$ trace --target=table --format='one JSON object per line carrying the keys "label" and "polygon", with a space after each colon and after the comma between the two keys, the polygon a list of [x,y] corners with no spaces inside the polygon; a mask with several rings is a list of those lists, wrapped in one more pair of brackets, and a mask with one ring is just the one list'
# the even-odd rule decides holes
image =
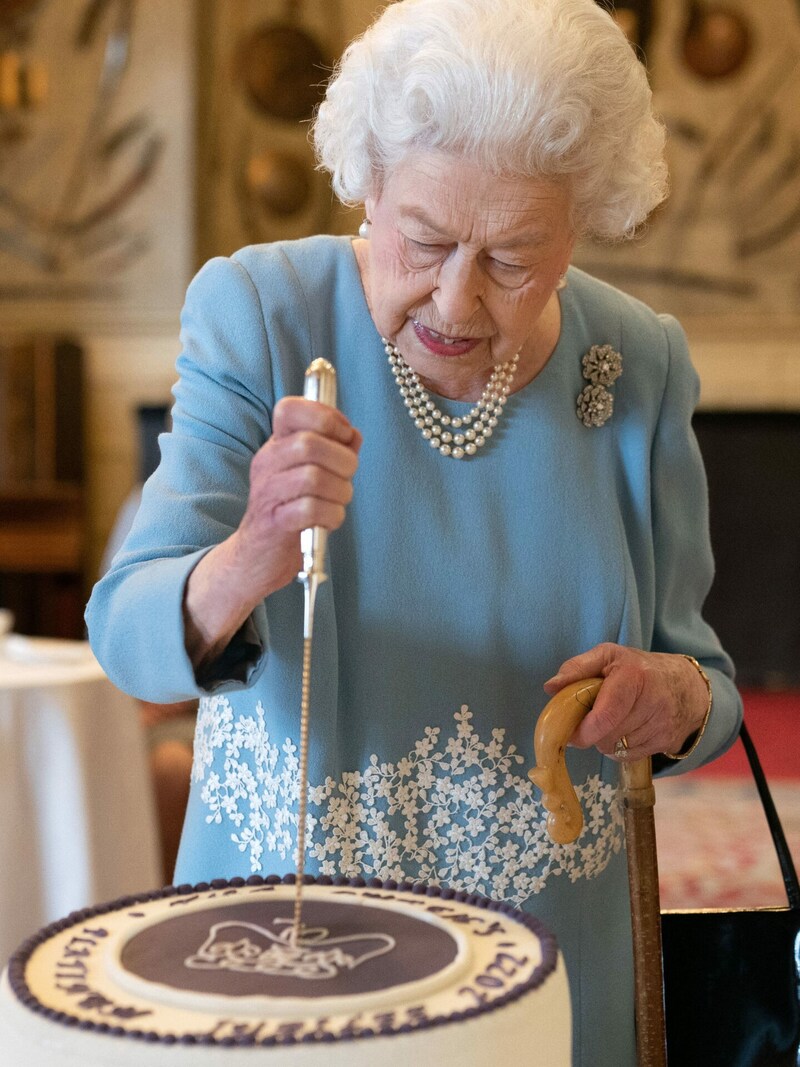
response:
{"label": "table", "polygon": [[0,641],[0,969],[18,944],[43,925],[80,908],[157,886],[160,882],[157,827],[143,735],[136,701],[119,691],[105,675],[86,643],[9,635]]}

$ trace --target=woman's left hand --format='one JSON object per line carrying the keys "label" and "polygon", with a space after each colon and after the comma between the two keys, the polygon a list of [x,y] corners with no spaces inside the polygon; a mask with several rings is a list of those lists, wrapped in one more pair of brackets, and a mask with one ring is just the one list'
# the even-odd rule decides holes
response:
{"label": "woman's left hand", "polygon": [[591,710],[575,732],[570,743],[579,749],[595,746],[605,755],[620,756],[614,749],[623,736],[627,742],[626,759],[637,759],[657,753],[680,751],[689,736],[702,726],[708,702],[708,691],[701,675],[692,663],[681,655],[647,652],[611,643],[603,643],[564,662],[556,675],[545,683],[545,691],[552,696],[566,685],[590,677],[606,678]]}

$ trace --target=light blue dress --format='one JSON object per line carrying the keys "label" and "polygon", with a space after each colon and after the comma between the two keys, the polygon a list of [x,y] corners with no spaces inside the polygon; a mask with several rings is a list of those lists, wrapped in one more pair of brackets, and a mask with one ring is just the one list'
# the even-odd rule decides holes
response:
{"label": "light blue dress", "polygon": [[[329,580],[319,591],[315,623],[307,871],[441,882],[514,902],[540,916],[558,936],[570,974],[575,1020],[575,1065],[621,1067],[635,1063],[629,903],[615,764],[595,751],[569,750],[568,762],[585,806],[586,829],[575,845],[557,847],[545,836],[543,811],[529,779],[535,719],[547,700],[541,685],[566,658],[603,641],[696,655],[712,678],[715,709],[696,753],[670,770],[687,770],[723,751],[735,737],[741,711],[729,660],[699,613],[712,577],[705,481],[690,423],[699,388],[678,323],[572,268],[562,293],[562,336],[538,378],[512,396],[495,435],[474,459],[447,460],[427,446],[405,411],[368,309],[349,238],[320,237],[247,249],[206,265],[191,285],[184,310],[172,432],[161,439],[162,463],[145,488],[139,517],[110,571],[95,589],[87,614],[92,646],[111,678],[124,690],[161,703],[201,694],[191,794],[176,873],[177,883],[294,870],[303,607],[303,586],[294,582],[261,605],[208,676],[196,680],[184,648],[181,604],[186,579],[202,553],[234,530],[244,513],[251,457],[270,435],[270,412],[280,396],[301,393],[306,365],[321,355],[337,368],[339,406],[365,438],[346,524],[329,538]],[[581,359],[592,345],[609,343],[623,356],[623,374],[612,387],[614,414],[603,427],[588,428],[576,417],[576,398],[584,386]],[[471,405],[442,401],[447,413],[465,413]]]}

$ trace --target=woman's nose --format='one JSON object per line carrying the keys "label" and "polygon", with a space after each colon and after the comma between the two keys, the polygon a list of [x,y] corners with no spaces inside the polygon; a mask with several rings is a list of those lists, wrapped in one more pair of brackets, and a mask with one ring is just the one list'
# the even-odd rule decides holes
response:
{"label": "woman's nose", "polygon": [[436,287],[433,293],[433,299],[439,313],[442,323],[456,325],[468,322],[481,304],[482,282],[480,269],[475,260],[455,251],[440,266]]}

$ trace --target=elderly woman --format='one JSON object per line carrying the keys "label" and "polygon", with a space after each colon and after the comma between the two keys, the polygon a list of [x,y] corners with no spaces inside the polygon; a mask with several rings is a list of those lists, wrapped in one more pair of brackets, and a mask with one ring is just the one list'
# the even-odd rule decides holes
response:
{"label": "elderly woman", "polygon": [[[146,700],[167,702],[200,696],[191,793],[176,874],[179,882],[294,870],[303,611],[298,532],[315,524],[331,529],[327,582],[316,599],[307,871],[442,882],[514,903],[539,915],[559,937],[572,982],[576,1065],[620,1067],[634,1062],[631,938],[624,852],[616,793],[619,759],[653,754],[660,772],[688,770],[719,754],[734,738],[741,715],[730,663],[700,611],[712,577],[704,474],[689,423],[699,388],[679,325],[569,265],[576,238],[629,236],[666,194],[662,127],[653,119],[646,74],[613,19],[590,0],[401,0],[346,50],[313,129],[319,156],[343,202],[365,205],[360,237],[322,237],[250,248],[205,266],[188,289],[172,426],[129,539],[94,594],[87,614],[94,648],[113,680]],[[545,836],[543,811],[528,778],[536,713],[562,685],[595,674],[607,679],[568,756],[588,818],[577,844],[557,847]],[[304,370],[319,355],[336,365],[340,411],[302,398]]]}

